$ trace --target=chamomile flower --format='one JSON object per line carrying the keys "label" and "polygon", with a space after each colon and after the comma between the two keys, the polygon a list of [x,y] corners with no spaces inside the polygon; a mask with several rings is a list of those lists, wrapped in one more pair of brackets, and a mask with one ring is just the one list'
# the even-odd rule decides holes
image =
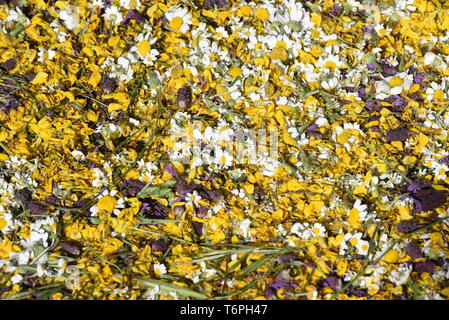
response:
{"label": "chamomile flower", "polygon": [[153,264],[153,269],[156,275],[159,276],[163,275],[167,273],[167,269],[165,265],[160,263],[157,263]]}
{"label": "chamomile flower", "polygon": [[365,240],[358,240],[356,247],[357,251],[357,254],[363,255],[367,255],[368,254],[369,246],[369,242]]}
{"label": "chamomile flower", "polygon": [[349,211],[348,216],[348,222],[351,224],[355,225],[359,222],[364,222],[367,216],[367,205],[362,205],[360,200],[356,200],[352,209]]}
{"label": "chamomile flower", "polygon": [[315,237],[324,237],[325,235],[326,230],[324,226],[322,224],[318,223],[314,223],[312,227],[311,228],[311,235]]}
{"label": "chamomile flower", "polygon": [[191,193],[187,193],[185,196],[185,201],[191,205],[193,205],[198,206],[199,202],[202,198],[198,193],[197,191],[192,191]]}
{"label": "chamomile flower", "polygon": [[338,83],[338,79],[336,77],[332,76],[333,77],[327,78],[321,81],[321,84],[322,88],[329,91],[337,87]]}
{"label": "chamomile flower", "polygon": [[402,265],[401,263],[397,269],[392,271],[388,278],[391,281],[396,285],[398,286],[404,284],[408,279],[412,270],[412,265],[410,264],[403,263]]}
{"label": "chamomile flower", "polygon": [[445,87],[446,87],[444,82],[443,84],[443,82],[439,84],[435,82],[432,82],[428,88],[426,90],[426,98],[429,100],[442,100],[446,98]]}
{"label": "chamomile flower", "polygon": [[128,10],[138,9],[141,5],[141,4],[140,0],[120,0],[120,6],[125,9]]}
{"label": "chamomile flower", "polygon": [[110,7],[106,7],[103,17],[112,24],[115,25],[119,24],[123,20],[123,16],[118,6],[108,6]]}
{"label": "chamomile flower", "polygon": [[169,25],[170,28],[174,31],[178,31],[182,33],[186,33],[189,29],[192,22],[191,23],[192,16],[189,12],[188,9],[179,7],[173,7],[165,13],[165,15],[168,21]]}
{"label": "chamomile flower", "polygon": [[0,206],[0,231],[4,234],[8,233],[9,232],[13,229],[13,225],[14,221],[13,220],[13,216],[8,212],[4,212],[4,210],[2,206]]}
{"label": "chamomile flower", "polygon": [[215,35],[218,39],[222,39],[221,38],[225,39],[229,37],[229,35],[225,28],[221,26],[215,29]]}
{"label": "chamomile flower", "polygon": [[52,61],[56,54],[56,51],[52,50],[51,49],[47,50],[43,48],[39,48],[38,57],[39,57],[37,61],[42,62],[46,62],[44,61],[48,60]]}
{"label": "chamomile flower", "polygon": [[117,217],[120,213],[120,209],[122,209],[125,207],[125,203],[126,199],[125,198],[121,198],[117,199],[115,196],[117,195],[118,191],[116,190],[110,190],[112,191],[105,190],[102,194],[98,201],[97,205],[95,207],[91,208],[91,213],[96,213],[97,210],[107,212],[114,213]]}
{"label": "chamomile flower", "polygon": [[392,29],[388,27],[385,27],[384,24],[376,24],[374,28],[374,29],[379,36],[382,37],[383,37],[391,33]]}
{"label": "chamomile flower", "polygon": [[79,24],[80,19],[78,9],[76,6],[67,6],[66,8],[61,10],[58,15],[58,17],[62,20],[67,29],[72,30],[76,28]]}

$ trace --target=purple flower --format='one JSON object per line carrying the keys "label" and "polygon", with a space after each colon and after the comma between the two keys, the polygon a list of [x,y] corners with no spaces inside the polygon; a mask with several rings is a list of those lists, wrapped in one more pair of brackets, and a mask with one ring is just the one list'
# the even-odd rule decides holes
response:
{"label": "purple flower", "polygon": [[418,101],[422,101],[425,99],[420,95],[422,94],[417,93],[413,93],[408,95],[410,99]]}
{"label": "purple flower", "polygon": [[392,76],[396,74],[397,74],[398,70],[396,67],[385,63],[381,63],[382,73],[385,76]]}
{"label": "purple flower", "polygon": [[134,10],[128,13],[124,20],[121,21],[121,24],[125,24],[131,20],[133,20],[137,22],[138,23],[142,23],[146,22],[147,18],[143,15]]}
{"label": "purple flower", "polygon": [[371,128],[371,131],[374,132],[381,133],[381,131],[378,126],[375,126]]}
{"label": "purple flower", "polygon": [[315,123],[311,124],[307,129],[307,131],[312,131],[319,128],[319,126]]}
{"label": "purple flower", "polygon": [[175,170],[168,164],[165,164],[164,167],[165,170],[174,177],[178,179],[179,179],[179,177]]}
{"label": "purple flower", "polygon": [[205,85],[206,83],[205,79],[203,77],[199,76],[197,76],[197,78],[199,81],[201,85]]}
{"label": "purple flower", "polygon": [[65,242],[61,242],[60,244],[63,250],[72,255],[73,255],[77,256],[81,254],[81,250],[77,244],[73,242],[69,241]]}
{"label": "purple flower", "polygon": [[146,185],[145,183],[137,179],[127,179],[129,180],[125,180],[122,184],[122,192],[125,197],[133,197],[137,195],[141,190],[143,190]]}
{"label": "purple flower", "polygon": [[366,88],[360,88],[356,90],[356,91],[360,97],[362,97],[366,95]]}
{"label": "purple flower", "polygon": [[352,295],[358,297],[367,297],[369,296],[368,292],[364,289],[359,288],[355,288],[352,286],[350,286],[347,290],[347,294],[350,295]]}
{"label": "purple flower", "polygon": [[154,252],[160,252],[164,253],[168,250],[169,246],[170,245],[163,240],[161,239],[158,240],[156,240],[151,243],[151,250]]}
{"label": "purple flower", "polygon": [[37,202],[28,202],[26,205],[26,209],[32,212],[30,213],[37,216],[41,216],[46,215],[47,212],[46,207],[41,204]]}
{"label": "purple flower", "polygon": [[434,273],[436,268],[436,267],[435,263],[431,262],[416,262],[418,263],[414,263],[413,267],[414,271],[419,272],[425,272]]}
{"label": "purple flower", "polygon": [[200,236],[204,235],[205,231],[204,224],[200,222],[196,221],[192,221],[192,223],[193,229],[198,236]]}
{"label": "purple flower", "polygon": [[408,103],[407,100],[399,95],[392,95],[386,99],[386,101],[394,105],[394,109],[397,111],[403,111],[405,107],[406,107]]}
{"label": "purple flower", "polygon": [[147,203],[143,203],[141,209],[143,211],[148,210],[150,207],[151,206]]}
{"label": "purple flower", "polygon": [[362,31],[363,31],[365,35],[370,35],[368,36],[372,35],[372,34],[374,30],[374,25],[372,24],[365,26],[362,27]]}
{"label": "purple flower", "polygon": [[404,142],[408,138],[410,131],[406,128],[396,128],[398,129],[393,129],[387,132],[386,136],[388,144],[389,143],[393,141],[400,141]]}
{"label": "purple flower", "polygon": [[283,282],[284,283],[290,283],[291,279],[291,277],[289,271],[290,270],[283,269],[285,270],[281,270],[275,277],[274,282],[277,283]]}
{"label": "purple flower", "polygon": [[176,102],[179,107],[183,109],[189,108],[192,104],[192,91],[190,87],[185,86],[185,87],[182,88],[178,90],[178,92]]}
{"label": "purple flower", "polygon": [[323,280],[322,286],[326,287],[330,287],[337,291],[341,288],[342,284],[342,282],[341,278],[335,275],[331,274],[329,274],[324,281]]}
{"label": "purple flower", "polygon": [[45,199],[45,203],[49,205],[55,206],[59,206],[61,205],[60,203],[60,199],[57,197],[53,195],[51,196],[50,196]]}
{"label": "purple flower", "polygon": [[423,226],[409,221],[401,221],[394,227],[396,228],[398,232],[406,234],[414,231],[422,227]]}
{"label": "purple flower", "polygon": [[13,96],[9,96],[3,104],[0,104],[0,110],[4,110],[7,114],[9,114],[11,110],[16,109],[20,104],[19,100],[15,97]]}
{"label": "purple flower", "polygon": [[416,72],[418,73],[414,74],[414,78],[413,79],[414,83],[421,84],[422,84],[422,83],[425,78],[424,74],[420,72]]}
{"label": "purple flower", "polygon": [[222,8],[228,5],[228,1],[226,0],[205,0],[203,4],[203,9],[208,10],[210,10],[216,8]]}
{"label": "purple flower", "polygon": [[87,217],[91,216],[90,208],[88,207],[90,202],[90,201],[86,199],[83,199],[76,202],[73,207],[76,208],[85,210],[82,213],[82,215]]}
{"label": "purple flower", "polygon": [[370,63],[368,65],[367,63],[367,68],[370,70],[375,70],[376,68],[376,66],[374,64]]}
{"label": "purple flower", "polygon": [[274,283],[270,285],[269,286],[276,290],[277,290],[283,287],[288,287],[286,286],[294,288],[298,286],[297,285],[288,283],[280,282],[276,283]]}
{"label": "purple flower", "polygon": [[407,187],[407,191],[413,193],[419,190],[420,188],[421,187],[419,182],[416,182],[411,184]]}
{"label": "purple flower", "polygon": [[267,299],[271,300],[276,299],[276,290],[270,286],[269,285],[267,286],[266,287],[264,291],[264,295]]}
{"label": "purple flower", "polygon": [[30,82],[36,77],[36,73],[34,73],[30,72],[32,73],[27,73],[22,75],[22,77],[26,79],[26,80]]}
{"label": "purple flower", "polygon": [[406,191],[404,192],[409,192],[414,193],[418,191],[419,190],[429,188],[429,182],[425,180],[420,180],[416,181],[407,186]]}
{"label": "purple flower", "polygon": [[18,57],[13,57],[15,58],[8,59],[6,62],[2,63],[1,67],[5,69],[7,71],[9,71],[15,68],[16,65],[18,60]]}
{"label": "purple flower", "polygon": [[319,139],[322,138],[322,134],[318,131],[314,131],[320,127],[315,123],[313,123],[307,128],[306,132],[307,136],[314,136]]}
{"label": "purple flower", "polygon": [[420,248],[415,242],[411,241],[406,245],[406,253],[411,257],[416,259],[424,257],[423,256],[423,254]]}
{"label": "purple flower", "polygon": [[149,198],[147,198],[142,201],[142,206],[141,210],[145,212],[150,218],[154,218],[159,219],[164,218],[168,215],[169,211],[167,207],[158,202],[157,200]]}
{"label": "purple flower", "polygon": [[380,111],[380,109],[381,109],[379,104],[378,104],[377,100],[373,100],[375,101],[371,101],[366,104],[365,107],[368,111],[372,112],[376,111]]}
{"label": "purple flower", "polygon": [[117,87],[117,83],[115,79],[107,76],[103,76],[99,84],[100,87],[103,88],[103,91],[108,94],[114,92]]}
{"label": "purple flower", "polygon": [[449,156],[446,156],[438,160],[440,163],[449,163]]}
{"label": "purple flower", "polygon": [[342,11],[342,8],[340,6],[336,5],[334,5],[331,9],[330,13],[334,16],[336,16],[336,17],[340,15]]}
{"label": "purple flower", "polygon": [[32,193],[29,189],[25,188],[23,188],[15,193],[14,198],[17,201],[19,201],[25,204],[26,203],[32,200]]}
{"label": "purple flower", "polygon": [[421,190],[414,193],[411,196],[418,208],[413,213],[424,211],[424,212],[433,210],[443,205],[446,201],[446,194],[442,192],[432,189],[424,189],[426,190]]}

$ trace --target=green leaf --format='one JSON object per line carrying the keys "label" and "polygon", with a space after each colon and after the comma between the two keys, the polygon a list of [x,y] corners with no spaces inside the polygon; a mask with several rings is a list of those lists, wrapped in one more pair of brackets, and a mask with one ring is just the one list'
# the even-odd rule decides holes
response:
{"label": "green leaf", "polygon": [[176,180],[168,180],[161,185],[165,187],[170,187],[174,186],[177,182]]}
{"label": "green leaf", "polygon": [[93,223],[91,224],[97,225],[101,223],[101,219],[97,217],[90,217],[89,219],[90,223]]}
{"label": "green leaf", "polygon": [[159,286],[160,290],[167,293],[171,292],[175,292],[180,295],[186,297],[191,297],[204,300],[208,298],[204,295],[193,290],[162,281],[153,279],[140,279],[138,280],[144,288],[147,288],[151,289],[157,286]]}
{"label": "green leaf", "polygon": [[170,220],[166,219],[153,219],[143,218],[139,221],[139,225],[144,224],[158,224],[169,223],[173,223],[182,222],[182,220],[173,220],[175,219]]}
{"label": "green leaf", "polygon": [[243,269],[242,271],[242,275],[246,275],[254,271],[262,266],[271,259],[272,259],[272,256],[270,255],[257,260]]}
{"label": "green leaf", "polygon": [[175,185],[177,181],[175,180],[168,180],[161,185],[159,186],[148,186],[146,187],[137,194],[138,199],[139,198],[144,198],[150,195],[152,195],[158,197],[165,197],[169,198],[174,197],[174,193],[172,192],[171,187]]}

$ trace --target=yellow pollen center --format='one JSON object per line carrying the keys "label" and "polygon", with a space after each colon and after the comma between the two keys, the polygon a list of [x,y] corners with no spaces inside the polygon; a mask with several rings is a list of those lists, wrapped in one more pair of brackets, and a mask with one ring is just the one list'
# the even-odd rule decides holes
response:
{"label": "yellow pollen center", "polygon": [[170,22],[170,28],[174,30],[176,30],[180,29],[183,23],[183,19],[180,17],[177,17],[173,18]]}
{"label": "yellow pollen center", "polygon": [[438,90],[435,90],[434,94],[434,98],[438,100],[440,100],[444,99],[444,91],[440,89],[436,89]]}
{"label": "yellow pollen center", "polygon": [[326,68],[331,69],[329,70],[333,71],[335,70],[337,66],[336,65],[333,61],[327,61],[324,66]]}
{"label": "yellow pollen center", "polygon": [[7,226],[7,222],[4,218],[0,218],[0,230],[2,230]]}
{"label": "yellow pollen center", "polygon": [[389,82],[389,85],[392,86],[398,86],[402,84],[403,82],[403,81],[400,77],[396,76],[392,78],[391,78]]}
{"label": "yellow pollen center", "polygon": [[114,198],[110,196],[105,196],[101,198],[100,198],[97,205],[99,210],[108,211],[106,212],[111,212],[114,210],[117,200]]}

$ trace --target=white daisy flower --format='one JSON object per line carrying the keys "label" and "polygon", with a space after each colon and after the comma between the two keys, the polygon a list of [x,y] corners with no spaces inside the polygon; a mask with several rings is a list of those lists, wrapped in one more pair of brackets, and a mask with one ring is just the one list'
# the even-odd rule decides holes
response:
{"label": "white daisy flower", "polygon": [[388,279],[394,283],[398,286],[404,284],[408,279],[412,270],[412,266],[409,264],[400,264],[397,270],[392,271]]}
{"label": "white daisy flower", "polygon": [[437,100],[441,100],[445,99],[446,95],[445,91],[445,84],[443,81],[441,84],[435,83],[437,82],[432,82],[428,88],[426,90],[427,98],[428,100],[432,100],[436,99]]}
{"label": "white daisy flower", "polygon": [[121,12],[120,13],[120,8],[116,6],[110,6],[105,9],[105,14],[104,12],[103,17],[107,20],[111,22],[115,25],[119,24],[123,20],[123,16]]}
{"label": "white daisy flower", "polygon": [[196,191],[191,192],[193,193],[187,193],[185,197],[185,201],[191,205],[196,205],[197,207],[199,202],[202,198],[198,193],[197,191]]}
{"label": "white daisy flower", "polygon": [[192,23],[191,21],[192,17],[192,16],[186,8],[173,7],[164,14],[169,22],[169,24],[170,28],[175,31],[179,31],[182,33],[186,33]]}
{"label": "white daisy flower", "polygon": [[167,270],[165,265],[164,264],[156,263],[154,265],[153,263],[153,268],[155,273],[159,276],[167,273]]}
{"label": "white daisy flower", "polygon": [[319,237],[324,237],[325,235],[326,230],[324,226],[322,224],[318,223],[314,223],[314,224],[311,229],[312,236]]}

